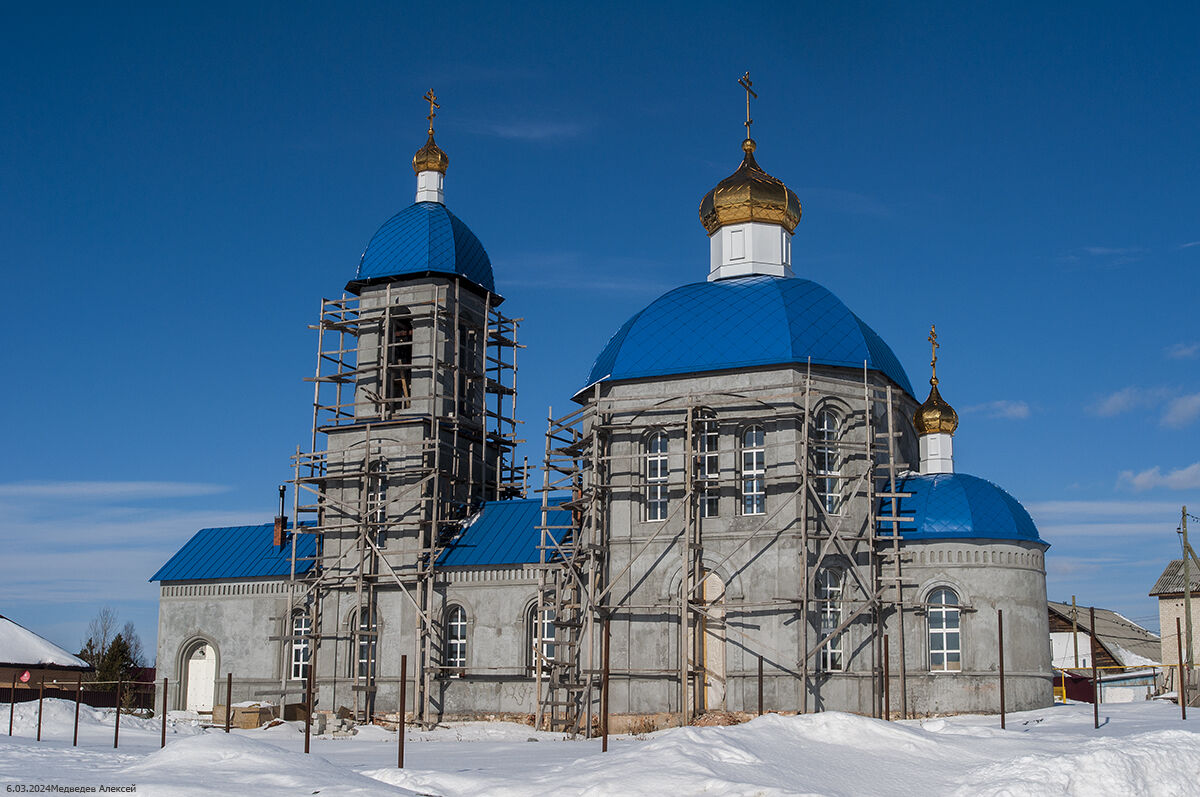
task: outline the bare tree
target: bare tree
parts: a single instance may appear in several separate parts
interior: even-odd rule
[[[100,659],[107,651],[116,633],[117,625],[117,612],[110,607],[106,606],[100,609],[95,617],[89,622],[88,637],[82,648],[81,657],[94,666],[98,665]]]
[[[146,666],[145,657],[142,642],[136,631],[132,621],[127,621],[124,625],[120,634],[124,639],[128,646],[129,650],[129,660],[133,667],[138,668]]]

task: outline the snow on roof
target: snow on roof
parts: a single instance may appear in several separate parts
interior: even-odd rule
[[[0,665],[36,666],[43,665],[52,665],[62,667],[89,668],[89,664],[4,616],[0,615]]]

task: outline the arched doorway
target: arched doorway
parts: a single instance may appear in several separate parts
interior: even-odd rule
[[[726,693],[726,639],[725,616],[725,584],[716,573],[710,572],[704,578],[701,591],[705,609],[701,622],[701,645],[700,658],[703,674],[703,702],[698,708],[700,712],[724,710]]]
[[[216,650],[208,641],[200,640],[190,646],[183,657],[185,698],[184,709],[201,713],[211,713],[213,709],[213,702],[217,669]]]

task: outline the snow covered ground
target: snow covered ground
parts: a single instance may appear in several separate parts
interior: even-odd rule
[[[1181,722],[1176,706],[1161,702],[1103,705],[1100,730],[1093,730],[1091,705],[1072,705],[1010,715],[1007,730],[1001,732],[997,718],[974,716],[892,723],[838,713],[791,717],[767,716],[736,727],[671,729],[641,737],[613,737],[608,754],[601,754],[599,741],[574,740],[508,723],[462,723],[427,731],[410,730],[406,738],[406,770],[396,770],[396,735],[377,727],[366,728],[353,738],[313,738],[313,755],[303,755],[303,728],[297,724],[230,733],[202,729],[178,712],[170,719],[166,749],[159,750],[159,721],[122,717],[119,751],[112,748],[112,710],[82,709],[79,748],[71,747],[73,703],[48,699],[43,720],[43,742],[35,742],[37,702],[17,705],[13,737],[6,736],[9,706],[0,702],[0,786],[135,786],[137,795],[294,794],[363,795],[670,795],[942,795],[1200,795],[1200,718]]]

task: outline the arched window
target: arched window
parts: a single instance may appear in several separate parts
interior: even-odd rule
[[[408,409],[411,403],[413,346],[413,327],[410,319],[400,318],[392,321],[388,337],[387,350],[388,376],[386,381],[387,399],[392,412]]]
[[[353,620],[355,654],[353,676],[362,679],[373,679],[375,675],[377,640],[377,625],[374,614],[370,606],[365,606],[355,613]]]
[[[742,515],[764,514],[765,510],[765,434],[762,426],[755,425],[748,428],[743,432],[741,444]]]
[[[696,452],[696,475],[699,485],[699,516],[704,517],[717,517],[719,508],[719,482],[720,476],[719,453],[719,438],[717,422],[711,411],[703,410],[698,415],[695,440]]]
[[[818,573],[816,594],[820,616],[820,634],[822,639],[833,633],[842,623],[842,602],[844,586],[843,572],[835,568],[825,568]],[[822,646],[820,654],[820,668],[825,671],[840,671],[844,669],[844,633],[840,633],[836,636],[831,638]]]
[[[311,617],[307,612],[301,609],[294,612],[292,616],[291,629],[291,660],[290,677],[294,680],[301,680],[308,677],[310,653]]]
[[[467,620],[465,610],[460,606],[455,605],[450,607],[446,615],[446,633],[445,637],[446,667],[459,670],[465,669],[467,665]]]
[[[530,609],[527,616],[527,634],[529,657],[529,668],[532,673],[536,667],[541,667],[544,672],[549,670],[550,662],[555,658],[555,628],[554,624],[555,614],[554,609],[550,607],[543,607],[540,619],[536,603]]]
[[[839,512],[841,503],[840,466],[837,446],[840,436],[840,421],[836,413],[828,409],[817,412],[814,433],[814,453],[817,494],[826,512],[833,515]]]
[[[928,599],[929,665],[931,672],[959,672],[961,668],[960,612],[958,597],[954,591],[946,588],[940,588],[931,593]]]
[[[668,438],[665,432],[653,433],[646,441],[646,495],[645,499],[646,509],[646,521],[664,521],[668,514]]]

